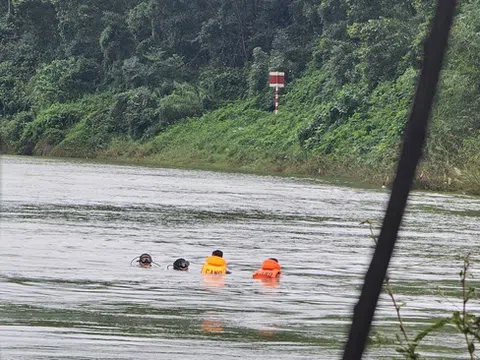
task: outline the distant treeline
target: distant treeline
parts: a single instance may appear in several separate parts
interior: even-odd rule
[[[422,45],[435,4],[432,0],[70,0],[9,0],[0,2],[0,136],[2,152],[64,156],[116,156],[155,159],[159,162],[213,165],[284,171],[347,175],[388,182],[396,159],[423,54]],[[424,188],[457,189],[480,192],[480,0],[463,0],[457,13],[423,165],[417,181]],[[286,71],[288,84],[282,97],[279,116],[272,115],[272,95],[267,83],[269,70]]]

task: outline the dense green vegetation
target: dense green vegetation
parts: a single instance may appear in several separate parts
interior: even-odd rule
[[[434,7],[434,0],[220,0],[122,0],[8,0],[0,5],[0,139],[3,152],[41,155],[127,158],[164,164],[208,166],[345,176],[382,183],[390,181],[422,58],[422,45]],[[435,109],[425,157],[416,183],[422,188],[460,190],[480,194],[480,0],[463,0],[458,11]],[[272,114],[272,93],[267,84],[268,70],[286,71],[288,79],[278,116]]]

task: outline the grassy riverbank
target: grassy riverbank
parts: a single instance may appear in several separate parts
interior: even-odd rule
[[[364,154],[354,151],[336,152],[328,154],[302,148],[298,139],[298,134],[309,121],[304,113],[295,114],[293,109],[286,104],[279,115],[249,108],[248,104],[239,102],[198,118],[193,118],[173,126],[150,141],[142,143],[120,138],[112,138],[106,148],[91,146],[75,142],[76,136],[71,136],[46,154],[58,156],[81,156],[137,162],[146,164],[227,170],[234,170],[307,176],[336,177],[378,185],[388,184],[392,181],[395,168],[396,153],[400,148],[400,137],[380,140],[376,143],[377,150]],[[422,164],[417,175],[415,186],[420,189],[440,191],[458,191],[474,194],[480,194],[479,165],[473,161],[464,165],[453,163],[437,163],[428,157]],[[348,149],[359,145],[354,142],[363,140],[345,136],[343,146]],[[340,134],[351,131],[346,127]],[[384,154],[381,149],[387,149]]]
[[[13,153],[20,148],[30,148],[29,153],[36,155],[114,159],[161,165],[247,171],[258,171],[294,175],[337,177],[378,185],[389,184],[392,180],[401,143],[401,137],[413,92],[416,74],[412,71],[366,95],[353,88],[344,87],[339,91],[326,93],[328,79],[323,71],[313,71],[310,75],[294,83],[283,97],[279,115],[259,109],[255,99],[239,100],[199,117],[192,117],[166,128],[150,140],[140,141],[112,132],[108,114],[110,95],[85,98],[78,102],[47,109],[26,125],[15,141],[3,141],[7,152]],[[436,129],[441,123],[438,113],[441,106],[437,105],[429,143],[415,183],[416,188],[440,191],[458,191],[480,195],[480,178],[479,137],[474,136],[463,139],[457,151],[440,155]],[[55,121],[63,121],[72,118],[72,128],[49,128]],[[329,123],[328,128],[318,128],[318,122]],[[317,102],[318,93],[323,95],[323,102]],[[10,126],[18,125],[11,121]],[[446,147],[440,140],[440,146]]]
[[[352,86],[344,86],[339,91],[331,84],[331,80],[325,72],[316,70],[291,85],[289,91],[283,96],[279,114],[275,115],[269,110],[260,110],[255,99],[234,102],[220,109],[212,111],[200,117],[190,118],[169,127],[151,140],[143,142],[113,136],[105,149],[81,140],[98,138],[98,131],[92,132],[88,126],[83,128],[81,123],[64,141],[52,149],[51,154],[62,156],[76,156],[83,151],[89,156],[97,156],[103,158],[120,158],[165,165],[275,172],[276,173],[315,176],[339,177],[374,184],[389,184],[392,180],[401,146],[403,129],[408,117],[408,111],[414,92],[416,72],[406,71],[400,78],[383,84],[370,93]],[[480,136],[472,135],[449,142],[439,128],[444,125],[445,107],[442,101],[446,90],[442,89],[433,116],[429,140],[423,161],[418,172],[415,187],[422,189],[441,191],[460,191],[473,194],[480,194]],[[445,72],[444,81],[453,74]],[[454,134],[455,128],[449,129]]]
[[[0,150],[4,153],[49,156],[119,159],[174,166],[204,167],[314,176],[342,177],[375,184],[389,184],[392,180],[422,58],[421,46],[428,29],[434,3],[401,1],[393,7],[381,1],[366,8],[353,1],[325,2],[290,8],[282,16],[284,23],[269,17],[268,7],[262,8],[266,18],[244,29],[255,29],[250,37],[237,37],[235,31],[222,34],[215,26],[231,26],[228,6],[221,12],[200,7],[194,15],[189,7],[165,12],[151,2],[138,0],[112,14],[109,3],[100,4],[103,10],[58,2],[41,1],[37,3],[23,2],[13,7],[0,21],[0,50],[4,56],[0,61]],[[458,11],[435,105],[425,155],[416,179],[416,187],[424,189],[480,194],[480,69],[478,65],[480,14],[480,0],[464,1]],[[267,83],[268,70],[286,69],[287,85],[280,99],[280,114],[272,114],[272,92]],[[182,19],[200,14],[181,34],[177,34],[180,24],[172,22],[170,31],[162,32],[154,26],[161,18],[163,27],[174,15]],[[84,23],[77,23],[77,11],[89,10],[94,14],[110,13],[109,17],[95,17],[95,27],[87,30]],[[244,8],[247,21],[257,19],[260,9]],[[273,33],[264,32],[266,20],[272,22]],[[86,30],[92,31],[84,43],[79,42]],[[48,15],[51,20],[37,25],[38,20]],[[238,42],[243,41],[244,49],[238,54]],[[73,34],[61,32],[74,26]],[[34,60],[24,54],[38,54]]]
[[[294,175],[338,177],[374,184],[389,184],[392,179],[401,145],[402,135],[414,89],[416,73],[409,70],[398,79],[384,84],[370,93],[350,85],[332,91],[331,80],[323,71],[316,70],[292,84],[283,98],[279,114],[259,108],[257,99],[238,100],[198,117],[191,117],[163,129],[158,135],[146,140],[135,140],[112,130],[110,110],[113,95],[107,94],[87,97],[73,103],[53,106],[41,112],[33,119],[13,119],[2,128],[4,152],[51,156],[117,159],[161,165],[269,172]],[[417,175],[416,188],[440,191],[458,191],[480,195],[480,136],[474,134],[460,138],[455,137],[450,144],[439,128],[443,123],[442,91],[435,112],[426,153]],[[71,122],[70,126],[59,126]]]

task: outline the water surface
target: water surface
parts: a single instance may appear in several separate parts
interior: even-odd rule
[[[160,359],[183,357],[202,360],[275,358],[280,359],[338,359],[346,334],[351,314],[372,250],[368,227],[359,223],[367,218],[381,220],[388,196],[387,190],[350,188],[313,180],[93,163],[21,157],[3,157],[1,178],[0,327],[0,359],[133,359],[139,356]],[[461,307],[458,276],[461,266],[460,256],[472,251],[474,262],[478,260],[480,202],[479,198],[418,192],[412,196],[401,237],[391,269],[392,283],[403,308],[407,328],[412,334]],[[467,358],[463,338],[448,328],[441,333],[426,339],[419,352],[430,357],[450,359]],[[222,281],[208,282],[201,278],[200,269],[206,256],[217,248],[223,251],[233,273]],[[376,331],[391,339],[398,332],[394,310],[387,296],[382,295],[377,313]],[[265,284],[250,278],[265,257],[277,257],[283,266],[283,274],[279,284]],[[147,251],[161,267],[148,269],[130,267],[130,259]],[[375,359],[396,357],[394,346],[375,344],[365,357]],[[184,257],[192,263],[189,273],[179,273],[165,268],[179,257]],[[469,309],[478,313],[478,302],[472,301]]]

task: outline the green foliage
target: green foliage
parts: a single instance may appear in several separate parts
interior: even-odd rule
[[[58,31],[60,39],[60,50],[63,55],[67,57],[78,57],[82,56],[86,58],[101,61],[102,55],[99,43],[100,35],[104,29],[103,19],[102,18],[105,11],[112,10],[110,1],[104,0],[84,0],[80,2],[76,0],[52,0],[56,11],[56,16],[58,20]],[[120,3],[115,3],[116,7],[120,7]]]
[[[77,98],[80,96],[93,90],[99,78],[100,70],[95,62],[84,58],[76,59],[71,58],[67,60],[55,60],[39,69],[33,78],[31,85],[33,102],[40,108],[56,103],[63,103]]]
[[[205,99],[204,103],[207,109],[211,109],[220,106],[225,103],[241,98],[247,85],[246,78],[243,70],[236,68],[225,68],[205,67],[200,75],[200,86],[203,90],[205,94]]]
[[[0,62],[0,115],[6,116],[15,114],[29,107],[28,102],[25,83],[11,71],[14,66],[13,62],[9,61]]]
[[[106,111],[96,111],[89,114],[81,121],[75,125],[71,131],[67,135],[64,140],[54,147],[50,154],[60,156],[85,157],[96,157],[100,151],[104,150],[108,147],[112,137],[109,124],[104,120],[108,115]]]
[[[112,137],[118,149],[125,142],[147,142],[157,135],[184,133],[182,127],[196,131],[198,125],[207,137],[216,134],[211,147],[193,136],[193,146],[211,150],[190,153],[177,148],[177,152],[196,157],[199,152],[212,161],[225,161],[255,167],[271,163],[274,168],[322,173],[343,168],[346,173],[361,170],[370,179],[387,178],[395,164],[422,56],[422,44],[427,33],[435,4],[434,0],[320,0],[264,0],[240,2],[233,0],[177,0],[138,0],[114,2],[107,0],[26,0],[8,2],[0,18],[0,129],[3,150],[27,153],[75,154],[74,145],[90,157],[94,148],[106,155]],[[454,27],[423,163],[417,184],[427,188],[465,189],[479,193],[478,148],[480,125],[479,60],[480,0],[461,2]],[[267,84],[268,70],[286,71],[288,83],[280,98],[280,115],[271,115],[273,95]],[[69,108],[79,107],[76,116],[66,114]],[[82,140],[91,145],[87,151],[81,144]],[[227,115],[230,127],[226,127],[223,115]],[[228,107],[225,113],[219,107]]]
[[[416,334],[413,340],[405,343],[397,339],[398,345],[396,349],[397,352],[403,355],[404,358],[408,360],[419,360],[423,358],[418,352],[417,354],[417,349],[421,342],[426,336],[431,335],[435,332],[437,332],[447,325],[452,323],[452,318],[445,318],[435,321],[435,322]]]
[[[63,139],[65,132],[81,119],[82,115],[82,109],[76,104],[55,104],[50,107],[40,112],[34,121],[28,122],[24,127],[19,142],[19,151],[24,154],[33,154],[38,143],[42,141],[49,145],[55,145]]]
[[[186,83],[176,83],[172,92],[172,93],[160,100],[160,108],[162,125],[169,125],[188,117],[200,116],[203,112],[203,94],[196,88]]]
[[[462,149],[463,145],[463,139],[467,136],[480,130],[480,89],[478,85],[480,78],[480,61],[478,55],[480,51],[479,31],[480,27],[480,1],[473,1],[464,5],[464,9],[457,18],[453,31],[451,41],[451,47],[448,54],[448,61],[443,74],[438,100],[434,115],[435,120],[430,131],[430,138],[429,157],[436,162],[445,161],[451,162]]]
[[[203,101],[203,96],[198,89],[186,83],[174,83],[173,90],[168,96],[163,97],[157,92],[152,92],[145,87],[139,88],[118,94],[114,97],[113,102],[108,115],[108,122],[110,125],[110,131],[119,135],[125,135],[133,139],[139,140],[143,140],[153,136],[167,126],[186,118],[200,115],[204,112]]]
[[[153,13],[154,7],[153,2],[145,1],[146,2],[141,2],[133,8],[128,11],[127,18],[127,23],[131,33],[133,34],[137,43],[141,43],[149,40],[154,40],[157,29],[155,25],[155,14]]]
[[[358,50],[361,71],[370,85],[374,86],[383,81],[391,80],[399,76],[398,68],[402,58],[406,56],[409,50],[409,46],[414,36],[414,29],[409,22],[399,19],[381,18],[377,20],[370,20],[364,23],[355,23],[348,28],[348,34],[354,40],[359,42],[360,46]]]
[[[17,57],[17,60],[22,62],[26,60],[30,62],[30,71],[34,70],[34,68],[44,62],[52,60],[55,56],[56,50],[59,44],[59,38],[57,30],[58,26],[58,22],[53,4],[49,1],[43,0],[14,1],[14,10],[15,18],[10,20],[15,33],[19,36],[18,41],[24,48],[22,56]],[[13,55],[20,55],[17,48]]]
[[[112,131],[118,134],[125,134],[135,139],[141,139],[146,131],[157,123],[160,118],[160,114],[158,110],[159,104],[159,98],[157,94],[151,92],[146,88],[140,88],[117,94],[114,98],[114,100],[108,116]]]
[[[253,50],[253,55],[254,59],[251,68],[248,79],[248,92],[249,96],[253,96],[257,95],[260,91],[265,91],[268,81],[268,56],[259,46]]]
[[[322,69],[329,72],[333,77],[339,87],[340,86],[352,82],[357,82],[360,78],[360,74],[357,67],[360,61],[357,50],[358,46],[355,42],[323,38],[318,41],[314,49],[312,66],[318,69]]]
[[[172,90],[174,81],[182,81],[188,79],[188,75],[185,71],[184,59],[177,55],[168,56],[165,51],[155,47],[152,47],[144,51],[144,55],[141,58],[137,56],[124,60],[122,68],[124,81],[127,86],[133,88],[143,86],[147,86],[153,89],[158,89],[160,93],[167,94]]]
[[[17,151],[22,134],[26,125],[34,120],[34,114],[30,112],[18,112],[9,120],[0,118],[2,122],[2,126],[0,128],[0,136],[2,140],[2,152],[13,152]]]
[[[134,51],[134,40],[123,16],[110,11],[105,13],[103,19],[105,26],[100,36],[99,42],[103,57],[103,62],[106,72],[114,82],[121,83],[122,79],[118,77],[119,68],[123,60],[126,59],[132,55]]]

